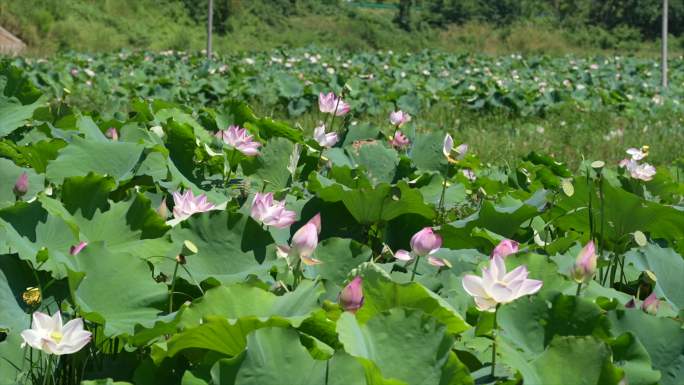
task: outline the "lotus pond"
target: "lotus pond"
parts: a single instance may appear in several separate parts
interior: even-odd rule
[[[636,58],[578,62],[566,68],[567,61],[543,58],[536,64],[515,57],[487,64],[475,59],[469,71],[455,57],[426,53],[414,55],[358,55],[331,71],[322,55],[243,57],[238,65],[202,64],[199,56],[171,53],[148,59],[144,54],[119,54],[116,59],[74,55],[49,61],[15,59],[0,66],[0,384],[292,384],[447,385],[472,384],[577,385],[680,385],[684,380],[684,164],[649,164],[654,149],[641,142],[625,147],[621,163],[585,158],[574,167],[536,151],[509,165],[489,165],[451,129],[418,132],[408,129],[433,100],[459,101],[480,109],[505,108],[520,114],[541,114],[562,102],[645,115],[658,108],[680,109],[675,99],[660,99],[650,67]],[[305,129],[253,112],[248,103],[257,102],[291,114],[312,113],[321,121]],[[344,75],[346,70],[360,75],[386,67],[394,82],[367,82]],[[383,115],[384,127],[351,121],[351,114]],[[538,80],[532,74],[538,66],[559,69]],[[681,88],[681,71],[674,70],[673,91]],[[440,71],[457,71],[457,76],[439,80]],[[228,73],[229,83],[218,81],[217,73]]]

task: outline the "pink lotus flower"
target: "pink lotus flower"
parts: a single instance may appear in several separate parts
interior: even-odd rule
[[[293,254],[298,256],[304,264],[313,265],[321,263],[322,262],[312,257],[313,253],[317,247],[318,243],[318,235],[320,227],[320,216],[317,220],[315,216],[297,231],[292,237],[291,246],[288,254]]]
[[[111,127],[106,131],[105,135],[109,138],[114,141],[118,141],[119,137],[118,133],[115,127]]]
[[[397,131],[394,135],[394,136],[390,138],[390,145],[395,148],[400,149],[408,147],[410,143],[409,139],[400,131]]]
[[[412,236],[410,243],[412,250],[412,252],[419,256],[424,256],[435,253],[441,247],[442,243],[442,239],[440,235],[435,233],[430,227],[426,227],[421,230]]]
[[[648,313],[653,315],[657,314],[658,310],[660,306],[661,302],[657,297],[655,291],[654,291],[644,300],[641,306],[642,310]]]
[[[577,257],[575,264],[571,272],[572,277],[576,282],[581,283],[590,280],[596,272],[598,256],[595,251],[595,246],[593,240],[591,240],[584,246]]]
[[[336,96],[332,91],[327,94],[321,93],[319,95],[319,110],[324,113],[333,114],[337,116],[343,116],[347,114],[350,110],[350,106],[341,99]]]
[[[174,204],[173,213],[174,217],[173,224],[179,223],[179,222],[188,218],[194,214],[214,210],[216,209],[215,205],[207,201],[206,194],[201,194],[196,197],[190,189],[189,189],[182,194],[178,191],[173,193]]]
[[[39,312],[34,312],[31,328],[21,332],[21,336],[23,340],[22,348],[27,345],[40,350],[48,354],[62,355],[75,353],[79,351],[91,341],[91,332],[84,330],[83,321],[81,318],[75,318],[63,325],[60,312],[58,311],[52,316]]]
[[[490,260],[489,268],[482,268],[482,277],[474,275],[465,275],[462,281],[463,287],[468,294],[474,297],[477,308],[482,311],[494,312],[497,305],[511,302],[523,296],[533,294],[537,292],[541,289],[543,282],[538,280],[527,279],[529,272],[525,266],[520,266],[507,273],[503,257],[496,256]]]
[[[28,191],[29,187],[29,183],[28,174],[24,171],[17,179],[13,188],[13,191],[16,197],[19,198],[25,195]]]
[[[320,146],[325,148],[329,148],[335,145],[338,141],[338,137],[337,133],[333,132],[327,133],[325,131],[325,125],[321,124],[321,125],[315,128],[313,136],[316,141]]]
[[[399,110],[400,111],[391,112],[390,115],[390,120],[391,124],[400,127],[411,120],[411,116],[409,114]]]
[[[645,181],[649,181],[653,179],[653,177],[656,173],[655,167],[647,163],[640,164],[636,164],[632,163],[627,166],[627,168],[633,178]]]
[[[518,252],[519,248],[519,243],[513,240],[507,239],[503,239],[505,240],[500,241],[498,245],[494,248],[491,254],[490,258],[497,256],[503,258],[507,256]]]
[[[364,300],[362,289],[362,278],[359,276],[357,276],[341,291],[338,297],[338,301],[341,307],[345,310],[355,314],[359,310],[363,304]]]
[[[273,226],[279,228],[284,228],[289,226],[296,221],[296,212],[285,209],[285,201],[274,201],[272,192],[268,193],[256,193],[252,203],[251,213],[251,217],[267,226]]]
[[[247,129],[232,125],[227,129],[219,131],[214,135],[223,141],[223,142],[236,149],[247,156],[255,156],[259,154],[258,148],[262,145],[258,142],[254,141],[253,136],[248,133]]]
[[[88,244],[87,242],[82,241],[78,244],[70,247],[70,254],[72,255],[76,255],[80,253]]]

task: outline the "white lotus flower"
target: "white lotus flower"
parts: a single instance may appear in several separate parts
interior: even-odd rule
[[[503,257],[496,255],[490,261],[489,268],[482,268],[482,277],[474,275],[465,275],[462,281],[463,287],[467,293],[474,297],[477,308],[482,311],[487,311],[491,312],[495,311],[497,305],[511,302],[523,296],[533,294],[541,289],[543,282],[538,280],[528,279],[527,278],[529,272],[525,266],[520,266],[507,273]]]
[[[81,318],[76,318],[62,325],[62,319],[59,311],[51,317],[47,314],[39,312],[34,312],[32,327],[21,332],[21,336],[23,339],[22,348],[27,345],[33,348],[41,350],[49,354],[59,355],[76,353],[82,349],[91,339],[91,332],[84,330],[83,321]]]
[[[329,148],[333,146],[338,142],[338,138],[337,133],[333,132],[327,133],[325,132],[326,128],[324,124],[322,124],[315,128],[313,136],[316,141],[320,146],[325,148]]]
[[[647,155],[648,154],[640,149],[634,148],[630,148],[626,150],[626,153],[630,155],[633,160],[638,161],[644,159]]]

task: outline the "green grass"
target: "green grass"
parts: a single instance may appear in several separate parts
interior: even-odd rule
[[[649,162],[658,165],[670,164],[682,158],[682,144],[684,140],[684,116],[675,114],[659,114],[648,116],[631,117],[606,111],[594,112],[582,112],[569,108],[550,113],[543,117],[518,117],[500,113],[483,114],[447,105],[440,105],[432,108],[424,114],[414,117],[413,122],[416,131],[447,131],[454,135],[456,141],[468,143],[471,149],[485,162],[497,165],[518,163],[522,157],[533,151],[546,153],[576,169],[584,159],[604,161],[609,164],[616,164],[626,156],[625,150],[630,147],[650,146]],[[256,109],[259,114],[270,114],[306,129],[314,128],[320,115],[313,113],[292,119],[270,109],[262,107]],[[357,121],[379,127],[389,135],[393,130],[386,118],[365,116]]]

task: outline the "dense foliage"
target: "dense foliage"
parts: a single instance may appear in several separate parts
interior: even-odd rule
[[[587,26],[601,27],[610,30],[617,28],[630,28],[637,31],[644,37],[653,38],[659,36],[661,30],[662,0],[613,0],[603,1],[581,0],[418,0],[413,3],[427,8],[426,18],[429,22],[441,25],[448,23],[462,23],[473,20],[493,22],[500,25],[509,24],[523,20],[542,18],[552,21],[558,24],[576,28],[583,28]],[[670,32],[675,35],[681,35],[684,31],[684,0],[673,0],[669,2]]]
[[[574,70],[567,59],[493,60],[441,55],[358,55],[332,73],[310,58],[262,55],[204,65],[197,56],[171,52],[167,55],[64,56],[48,62],[20,62],[29,75],[5,62],[0,69],[0,383],[112,384],[112,380],[143,384],[514,384],[677,385],[684,377],[684,286],[684,168],[676,165],[648,168],[648,148],[632,149],[622,167],[586,160],[576,173],[547,155],[532,153],[512,168],[481,164],[474,150],[448,141],[444,132],[413,133],[423,107],[436,96],[482,108],[511,108],[522,113],[538,113],[562,101],[636,111],[654,108],[655,80],[636,81],[655,69],[636,59],[610,59],[606,62],[576,60]],[[272,103],[295,114],[320,109],[325,126],[310,133],[252,112],[244,100]],[[384,128],[350,122],[349,113],[380,114],[396,106],[416,114],[394,113]],[[102,107],[84,111],[68,104],[70,98],[90,98]],[[35,314],[60,312],[70,323],[61,331],[61,323]],[[478,286],[482,267],[487,267],[483,289]],[[373,74],[372,82],[346,74]],[[453,77],[436,78],[442,70],[459,74]],[[46,95],[34,86],[34,81],[51,90]],[[538,90],[545,81],[552,96]],[[538,71],[539,62],[555,71]],[[577,84],[594,84],[579,91]]]
[[[656,111],[682,112],[682,105],[677,97],[669,98],[660,87],[659,65],[651,60],[619,56],[594,58],[530,56],[493,57],[451,54],[429,51],[412,54],[400,54],[389,51],[348,55],[340,51],[306,49],[219,56],[209,65],[202,55],[171,51],[158,54],[140,52],[96,55],[64,54],[45,60],[17,58],[14,63],[26,70],[34,82],[48,91],[51,97],[84,103],[106,117],[130,110],[133,98],[159,98],[188,105],[194,109],[219,104],[226,98],[256,103],[295,117],[311,110],[319,92],[347,85],[354,114],[386,115],[390,110],[401,109],[417,116],[436,104],[454,105],[482,112],[503,111],[516,115],[539,115],[565,107],[586,111],[611,110],[627,115],[650,114]],[[672,62],[670,96],[684,93],[684,62],[678,58]]]

